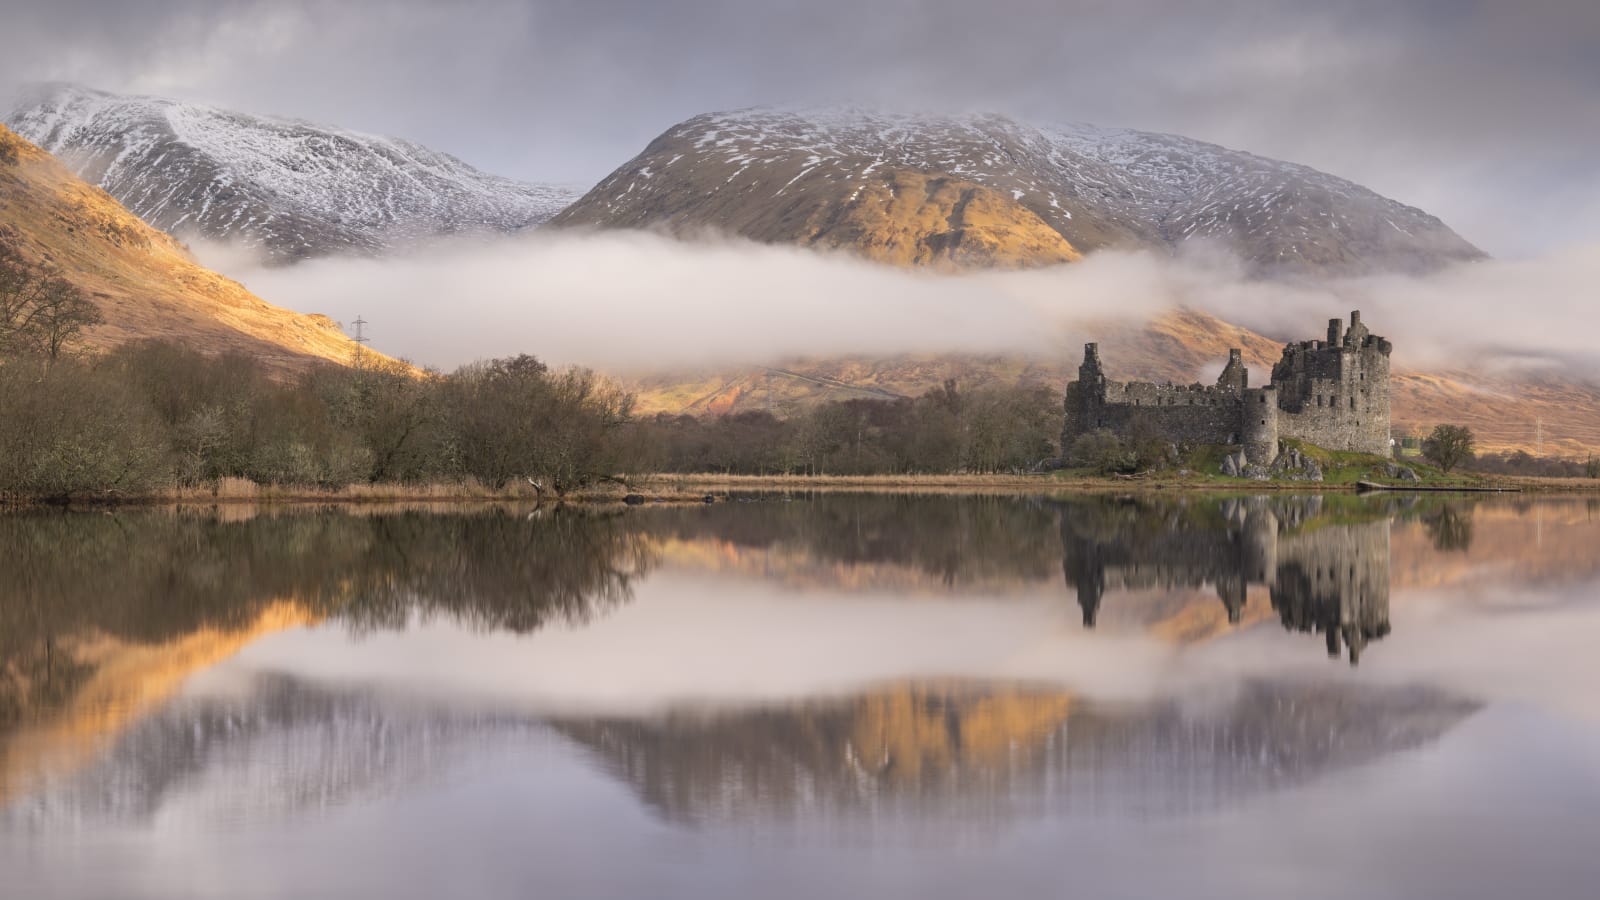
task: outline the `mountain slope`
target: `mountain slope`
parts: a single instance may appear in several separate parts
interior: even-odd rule
[[[883,262],[966,265],[1046,265],[1105,248],[1171,250],[1186,241],[1213,241],[1238,255],[1257,273],[1333,273],[1427,269],[1484,255],[1433,216],[1320,171],[1176,136],[1078,125],[1035,127],[997,116],[958,117],[887,115],[852,110],[746,111],[702,115],[674,126],[553,220],[551,224],[608,228],[663,228],[675,233],[716,230],[764,242],[847,248]]]
[[[761,410],[788,417],[824,401],[918,396],[952,379],[968,389],[992,383],[1037,383],[1060,389],[1076,376],[1082,348],[1075,354],[1067,350],[1049,358],[951,353],[873,357],[847,356],[785,360],[771,364],[660,372],[632,376],[626,384],[637,393],[639,413],[717,415]],[[1583,457],[1600,445],[1600,385],[1567,376],[1469,371],[1422,371],[1404,366],[1401,346],[1392,375],[1392,419],[1398,431],[1426,430],[1439,423],[1468,424],[1483,451],[1524,450]],[[1110,378],[1176,382],[1213,381],[1230,348],[1241,347],[1254,384],[1265,383],[1284,343],[1193,309],[1171,311],[1145,322],[1084,322],[1074,328],[1072,341],[1098,341]]]
[[[571,201],[575,193],[561,187],[527,184],[483,173],[455,158],[409,142],[155,98],[120,96],[69,85],[37,87],[5,120],[16,132],[57,156],[82,177],[101,186],[149,224],[177,235],[241,242],[280,262],[339,252],[375,253],[409,239],[466,231],[512,231],[541,223]]]
[[[18,247],[27,259],[53,264],[100,308],[106,322],[86,334],[90,345],[104,347],[139,338],[164,338],[211,351],[240,351],[257,357],[276,373],[301,370],[320,359],[348,363],[357,347],[330,318],[299,314],[267,304],[236,283],[201,267],[174,238],[141,222],[106,193],[77,178],[53,158],[0,125],[0,240]]]

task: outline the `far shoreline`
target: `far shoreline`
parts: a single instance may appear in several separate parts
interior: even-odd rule
[[[632,477],[624,483],[590,487],[560,497],[515,484],[497,490],[470,482],[458,483],[354,485],[337,490],[260,484],[232,478],[218,484],[137,495],[77,495],[67,498],[0,498],[0,510],[67,508],[266,506],[336,506],[506,504],[537,506],[688,505],[725,502],[744,493],[884,493],[940,495],[1003,495],[1097,493],[1355,494],[1358,490],[1354,482],[1272,481],[1189,475],[1109,476],[1051,473],[1047,474],[875,475],[773,475],[661,474]],[[1566,495],[1600,494],[1600,479],[1465,475],[1460,478],[1460,493]],[[1383,484],[1384,494],[1420,493],[1403,484]],[[1434,487],[1429,493],[1449,495],[1449,487]]]

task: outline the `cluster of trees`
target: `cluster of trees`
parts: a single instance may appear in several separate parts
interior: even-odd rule
[[[1106,429],[1098,429],[1079,436],[1069,447],[1063,448],[1064,463],[1070,467],[1088,469],[1102,475],[1129,474],[1158,470],[1184,464],[1191,468],[1203,468],[1206,464],[1200,457],[1204,455],[1201,448],[1176,445],[1152,429],[1136,427],[1126,438]]]
[[[1470,469],[1486,474],[1568,478],[1583,478],[1600,479],[1600,460],[1592,456],[1584,459],[1538,456],[1520,451],[1477,454],[1470,463]]]
[[[56,360],[85,329],[101,323],[103,318],[97,306],[52,267],[31,264],[20,253],[15,235],[8,230],[0,230],[0,355],[37,354]]]
[[[529,356],[469,365],[450,375],[422,375],[368,353],[350,367],[324,366],[288,383],[273,379],[254,359],[240,355],[209,356],[174,344],[141,341],[92,358],[11,355],[0,361],[0,492],[45,498],[106,491],[136,494],[168,486],[201,485],[236,476],[262,483],[336,488],[355,483],[436,481],[472,477],[494,488],[523,477],[558,496],[624,469],[625,429],[632,398],[587,370],[553,371]]]
[[[783,419],[764,411],[750,411],[711,419],[666,415],[639,420],[634,427],[635,465],[639,471],[849,475],[943,473],[989,473],[1026,471],[1053,456],[1060,427],[1060,394],[1043,386],[988,386],[968,391],[950,382],[919,397],[887,400],[857,399],[824,403],[796,417]]]
[[[1414,442],[1419,444],[1423,458],[1447,472],[1460,466],[1482,474],[1565,478],[1581,478],[1600,479],[1600,459],[1592,455],[1584,459],[1536,456],[1524,450],[1477,454],[1474,434],[1465,426],[1439,425],[1426,437]]]
[[[1030,387],[958,391],[952,384],[917,399],[830,402],[789,420],[757,412],[704,420],[685,416],[632,417],[632,396],[585,369],[553,370],[529,355],[472,364],[449,374],[423,374],[368,353],[349,367],[323,366],[289,382],[275,379],[249,356],[209,354],[153,340],[129,344],[108,353],[84,356],[12,352],[0,358],[0,494],[51,499],[97,493],[135,495],[165,488],[203,486],[228,478],[330,489],[361,483],[427,483],[472,478],[496,490],[515,480],[556,496],[629,473],[660,471],[756,474],[811,473],[844,474],[1022,471],[1053,455],[1059,400],[1049,389]]]

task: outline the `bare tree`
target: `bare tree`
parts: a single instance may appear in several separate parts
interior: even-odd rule
[[[1423,443],[1422,449],[1423,457],[1438,466],[1441,471],[1447,473],[1461,464],[1471,459],[1474,455],[1475,439],[1470,429],[1464,426],[1450,425],[1437,425]]]
[[[0,242],[0,353],[41,352],[54,361],[88,327],[101,324],[104,320],[99,308],[78,288],[50,268],[30,264],[11,242]]]
[[[12,243],[0,239],[0,352],[17,352],[21,350],[30,328],[36,300],[42,288],[43,281],[37,268],[24,259]]]
[[[52,360],[58,359],[67,345],[77,340],[85,329],[103,323],[104,318],[99,308],[75,286],[60,278],[51,276],[45,279],[36,299],[30,325],[31,336],[36,345]]]

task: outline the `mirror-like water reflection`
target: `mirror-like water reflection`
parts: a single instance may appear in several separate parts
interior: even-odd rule
[[[1514,874],[1541,896],[1589,896],[1568,891],[1600,873],[1575,823],[1600,821],[1600,665],[1586,647],[1600,620],[1600,508],[1587,500],[1315,496],[978,497],[815,495],[604,512],[471,508],[132,511],[0,515],[0,868],[22,896],[436,896],[442,893],[587,896],[1011,895],[1044,890],[1070,872],[1095,894],[1275,895],[1487,896]],[[1332,851],[1367,861],[1346,883],[1320,881]],[[1202,848],[1239,854],[1225,871],[1203,864]],[[504,833],[525,835],[529,849],[505,853]],[[1399,859],[1383,849],[1398,840],[1418,851]],[[573,844],[572,828],[607,838]]]

